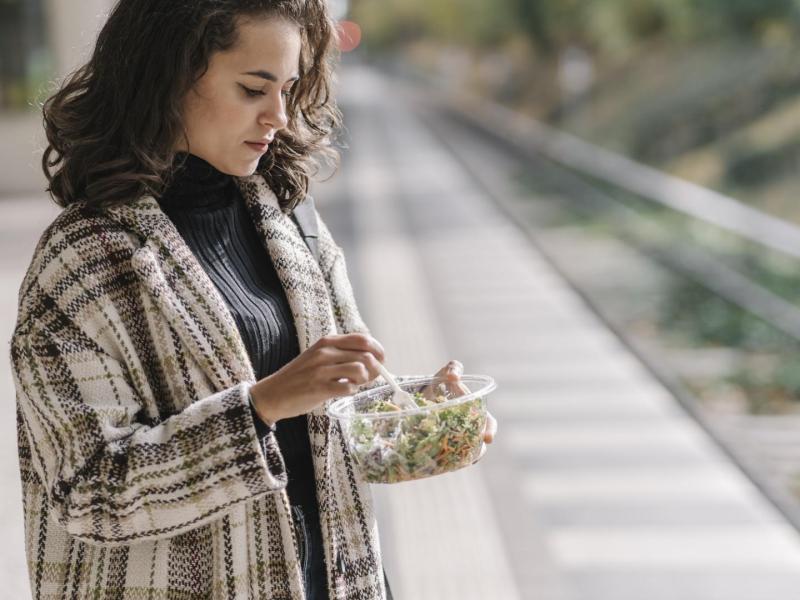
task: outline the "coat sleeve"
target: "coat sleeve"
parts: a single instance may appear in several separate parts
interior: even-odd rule
[[[203,524],[234,505],[286,487],[285,466],[273,433],[268,434],[260,447],[248,401],[248,381],[199,400],[162,422],[148,422],[125,367],[100,349],[86,334],[63,318],[41,324],[38,319],[28,327],[18,326],[11,343],[11,357],[22,430],[30,446],[33,466],[56,517],[69,533],[86,542],[104,545],[117,545],[174,536]]]

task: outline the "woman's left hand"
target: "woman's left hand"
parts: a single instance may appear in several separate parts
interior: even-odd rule
[[[471,393],[460,381],[463,370],[463,364],[456,360],[451,360],[434,375],[434,377],[444,379],[444,383],[452,393],[457,394]],[[483,440],[485,444],[492,444],[497,431],[497,421],[487,410],[487,419],[483,434]],[[434,392],[429,385],[423,390],[423,394],[427,397],[432,396]],[[482,448],[481,457],[485,452],[485,448]]]

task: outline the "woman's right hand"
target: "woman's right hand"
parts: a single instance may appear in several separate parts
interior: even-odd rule
[[[360,386],[378,377],[377,362],[384,362],[384,351],[379,342],[367,334],[356,333],[325,336],[279,370],[259,381],[249,389],[254,407],[260,418],[267,423],[273,424],[279,420],[307,413],[330,398],[355,393]]]

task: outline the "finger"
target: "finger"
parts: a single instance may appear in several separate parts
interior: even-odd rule
[[[328,383],[328,392],[333,396],[341,396],[352,395],[358,392],[359,385],[351,382],[345,378],[338,380],[333,380]]]
[[[467,386],[460,382],[460,376],[452,380],[447,375],[447,365],[435,376],[433,382],[425,387],[421,390],[424,396],[428,399],[432,399],[439,394],[451,399],[468,394],[472,392]]]
[[[491,414],[487,412],[487,420],[486,425],[484,431],[484,436],[483,438],[485,443],[488,444],[492,443],[496,435],[497,429],[497,421]]]
[[[431,384],[424,387],[421,392],[426,400],[435,400],[437,396],[442,396],[449,400],[463,396],[472,392],[461,383],[451,383],[447,382],[442,384]]]
[[[359,385],[367,383],[370,379],[369,372],[362,362],[349,362],[323,367],[326,379],[333,380],[340,380],[344,378]]]
[[[378,358],[370,352],[361,352],[331,348],[330,353],[327,359],[329,364],[333,365],[358,362],[362,363],[368,370],[370,377],[370,381],[379,375],[378,364]]]
[[[448,384],[448,388],[451,394],[455,396],[468,394],[471,391],[464,385],[460,381],[464,368],[462,363],[456,360],[452,360],[445,366],[446,372],[446,377]]]
[[[453,393],[451,386],[441,370],[442,374],[435,376],[431,383],[425,386],[421,391],[425,398],[429,400],[434,400],[438,395],[447,396]]]
[[[468,387],[459,381],[448,383],[448,386],[453,397],[456,397],[469,394],[471,391]]]
[[[456,360],[451,360],[434,374],[434,383],[424,389],[423,392],[426,396],[435,395],[437,384],[441,382],[446,385],[446,390],[453,397],[469,393],[469,389],[465,385],[458,383],[463,373],[463,364]]]
[[[450,360],[449,362],[436,372],[435,377],[445,378],[449,380],[457,380],[463,373],[463,364],[456,360]]]
[[[462,362],[455,360],[451,360],[444,368],[448,389],[453,397],[470,393],[470,390],[463,384],[460,381],[464,368]]]
[[[385,358],[385,353],[382,345],[374,338],[368,334],[362,333],[354,333],[352,334],[335,335],[327,337],[327,344],[346,351],[369,352],[373,354],[380,362],[384,362]]]

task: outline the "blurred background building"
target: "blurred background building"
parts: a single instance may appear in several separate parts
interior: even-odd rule
[[[800,176],[800,0],[461,0],[342,0],[331,3],[342,30],[343,61],[339,92],[346,125],[341,173],[315,190],[318,204],[346,253],[361,308],[398,372],[423,372],[450,358],[461,358],[469,371],[492,374],[501,386],[489,404],[501,422],[498,440],[478,466],[448,476],[376,489],[388,572],[400,600],[468,598],[751,600],[794,598],[800,582],[800,310],[797,300],[800,289]],[[12,332],[16,290],[36,239],[55,211],[43,191],[41,118],[36,108],[56,80],[82,63],[113,0],[0,0],[0,282],[4,340]],[[18,597],[24,597],[21,515],[13,441],[13,394],[6,360],[0,372],[7,402],[3,403],[2,526],[9,539],[1,564]]]
[[[44,140],[40,114],[36,109],[36,104],[44,99],[54,80],[78,67],[86,57],[105,16],[113,3],[109,0],[68,1],[64,0],[3,0],[0,4],[0,132],[0,193],[5,195],[22,193],[41,192],[45,184],[40,165]]]

